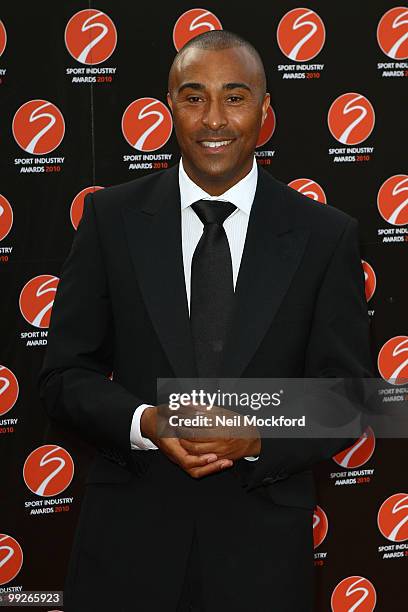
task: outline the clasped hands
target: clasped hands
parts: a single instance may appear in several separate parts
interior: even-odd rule
[[[172,461],[177,464],[193,478],[200,478],[223,470],[232,467],[234,461],[247,456],[255,456],[260,454],[261,442],[257,428],[237,426],[224,428],[220,434],[220,427],[210,426],[205,428],[205,437],[201,429],[183,424],[171,428],[177,434],[174,438],[169,436],[163,437],[158,436],[158,419],[165,415],[174,415],[167,405],[147,407],[143,412],[140,425],[142,435],[148,438]],[[205,405],[182,405],[177,410],[178,421],[183,422],[185,417],[207,417],[211,415],[213,421],[215,416],[236,417],[237,413],[218,406],[213,406],[209,412]]]

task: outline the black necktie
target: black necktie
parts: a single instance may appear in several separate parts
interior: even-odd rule
[[[191,269],[190,320],[199,378],[215,378],[218,374],[218,368],[225,342],[228,325],[232,311],[234,294],[231,256],[227,238],[223,224],[226,219],[237,207],[229,202],[201,200],[191,206],[204,225],[203,233],[194,252]]]

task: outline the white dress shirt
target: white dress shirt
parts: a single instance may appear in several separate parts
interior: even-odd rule
[[[231,254],[233,277],[233,285],[235,289],[245,241],[249,217],[256,190],[258,174],[257,164],[254,156],[252,168],[246,176],[220,196],[211,196],[191,180],[185,171],[181,158],[179,166],[179,181],[181,205],[181,227],[183,260],[186,289],[189,310],[190,310],[191,276],[191,265],[194,252],[203,232],[203,224],[190,205],[200,200],[227,201],[235,205],[236,209],[225,221],[223,225],[226,233]],[[140,424],[141,416],[145,408],[152,405],[143,404],[136,408],[132,421],[130,434],[131,448],[135,450],[154,450],[158,447],[149,439],[141,435]],[[244,457],[249,460],[254,460],[256,457]]]

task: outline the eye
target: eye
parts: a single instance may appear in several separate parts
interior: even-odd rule
[[[192,103],[196,103],[200,101],[202,99],[198,96],[195,96],[191,95],[193,96],[188,96],[188,101]]]
[[[228,101],[235,103],[242,101],[243,98],[240,96],[234,95],[232,95],[228,97]]]

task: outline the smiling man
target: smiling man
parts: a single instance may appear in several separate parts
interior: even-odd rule
[[[180,51],[170,69],[168,103],[173,113],[176,135],[182,154],[183,166],[190,179],[211,195],[217,196],[224,193],[247,175],[252,168],[255,149],[261,125],[265,119],[270,97],[266,90],[266,80],[262,63],[256,51],[250,45],[230,46],[232,39],[227,32],[223,35],[200,37],[201,45],[195,38]],[[211,49],[211,43],[216,36],[223,48]]]
[[[181,152],[181,162],[171,169],[88,195],[71,252],[64,265],[51,317],[46,358],[39,379],[41,394],[49,416],[74,431],[97,450],[96,461],[89,472],[65,588],[65,612],[151,611],[162,612],[314,612],[312,517],[316,501],[311,466],[350,445],[351,439],[261,439],[255,427],[250,436],[200,439],[157,436],[158,399],[156,385],[158,378],[234,378],[366,377],[372,373],[363,273],[360,262],[356,220],[334,208],[317,204],[279,182],[257,165],[253,153],[269,104],[262,62],[254,47],[238,36],[225,31],[212,31],[194,38],[177,55],[170,70],[168,99]]]

